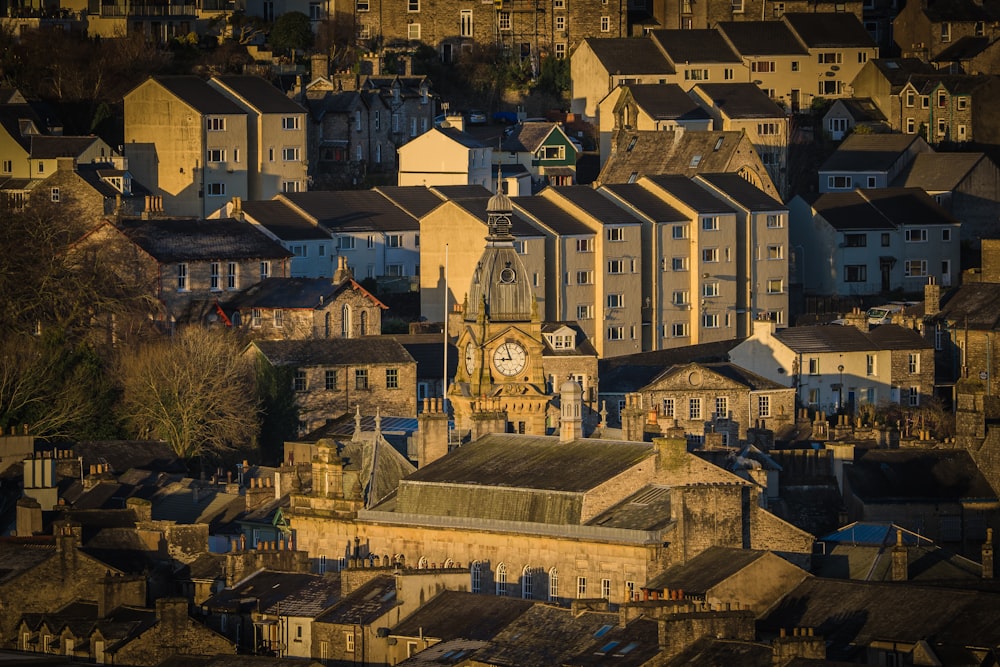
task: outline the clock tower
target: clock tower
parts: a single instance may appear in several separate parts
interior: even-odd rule
[[[551,397],[547,394],[543,364],[542,326],[530,279],[516,250],[511,232],[512,203],[504,193],[498,191],[487,204],[488,230],[484,251],[475,269],[464,307],[464,323],[457,342],[460,359],[459,367],[449,393],[457,428],[479,436],[476,415],[506,413],[507,429],[542,436],[546,429],[546,411]]]

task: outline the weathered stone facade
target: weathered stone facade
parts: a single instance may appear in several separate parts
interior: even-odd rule
[[[652,12],[658,22],[659,27],[670,29],[702,29],[713,28],[720,22],[739,21],[780,20],[784,13],[837,11],[855,14],[859,20],[863,19],[863,3],[859,0],[852,0],[836,4],[811,2],[807,0],[794,0],[778,3],[770,3],[765,0],[711,0],[707,2],[685,2],[685,0],[651,0]]]

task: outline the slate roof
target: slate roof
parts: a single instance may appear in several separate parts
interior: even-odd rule
[[[818,325],[791,327],[776,330],[773,336],[793,351],[801,353],[814,353],[860,351],[884,349],[908,350],[925,349],[931,346],[920,335],[893,324],[886,324],[877,327],[867,334],[852,326]],[[873,336],[876,332],[889,328],[877,337]]]
[[[616,225],[641,224],[641,221],[625,208],[617,205],[614,201],[604,196],[590,186],[584,185],[577,185],[573,186],[550,186],[550,190],[581,209],[604,225]]]
[[[897,502],[942,502],[974,499],[995,501],[997,496],[967,450],[900,449],[896,450],[867,450],[845,471],[852,493],[859,498],[870,503]]]
[[[99,139],[94,136],[62,136],[30,135],[30,159],[54,159],[62,157],[78,157]]]
[[[723,639],[706,636],[699,639],[664,664],[667,667],[715,667],[719,665],[739,665],[743,667],[771,667],[775,661],[773,648],[763,643],[744,641],[733,639]],[[820,664],[829,667],[830,663],[824,660]],[[808,660],[806,664],[813,665],[813,661]]]
[[[756,56],[795,55],[808,56],[808,51],[799,40],[786,23],[779,21],[732,21],[718,23],[719,31],[725,35],[733,45],[738,53],[743,56]]]
[[[895,95],[908,82],[911,75],[918,74],[932,74],[937,71],[933,66],[917,58],[879,58],[870,61],[881,73],[890,84],[890,92]]]
[[[948,293],[939,313],[932,319],[957,323],[964,329],[993,331],[1000,328],[1000,284],[990,283],[966,283]]]
[[[994,21],[1000,18],[995,11],[990,11],[990,6],[964,0],[937,0],[921,8],[931,22],[953,21],[958,22]]]
[[[857,16],[852,13],[843,12],[837,13],[799,13],[792,12],[783,14],[783,19],[810,49],[840,47],[863,48],[874,48],[876,44]]]
[[[600,184],[613,183],[626,183],[633,179],[633,174],[639,177],[666,174],[693,175],[700,172],[723,172],[727,170],[744,136],[742,132],[712,131],[678,133],[671,131],[615,131],[612,137],[613,150],[597,178]]]
[[[723,361],[727,359],[729,351],[744,339],[699,344],[692,346],[632,354],[599,360],[599,393],[625,393],[635,391],[647,384],[667,367],[692,361],[701,362]]]
[[[524,122],[514,127],[512,132],[503,141],[500,147],[500,151],[535,153],[546,141],[551,133],[559,131],[557,123],[545,122]]]
[[[902,188],[891,188],[823,193],[813,204],[813,208],[830,226],[839,231],[864,230],[893,230],[905,225],[945,225],[958,224],[958,220],[952,216],[921,188]]]
[[[651,40],[643,38],[587,38],[582,41],[590,48],[608,73],[615,75],[647,75],[660,74],[669,75],[676,72],[659,49]]]
[[[378,192],[371,190],[342,190],[340,191],[315,191],[295,193],[285,193],[279,196],[299,208],[325,228],[333,233],[349,231],[373,231],[394,232],[419,230],[419,221]]]
[[[961,37],[950,44],[932,59],[933,62],[954,62],[972,59],[982,53],[990,44],[990,38],[984,36],[979,37],[967,35]]]
[[[689,218],[668,204],[659,197],[651,192],[645,187],[637,183],[629,184],[609,184],[601,186],[600,190],[609,192],[628,204],[645,216],[658,223],[679,222],[687,222]]]
[[[533,606],[534,601],[508,597],[485,596],[467,592],[444,590],[390,630],[392,636],[413,637],[423,636],[446,641],[457,639],[488,640],[514,620]]]
[[[367,336],[359,338],[320,340],[289,340],[257,341],[252,343],[273,365],[318,366],[353,365],[364,363],[368,364],[415,363],[414,360],[400,343],[390,338],[381,336]]]
[[[699,29],[687,30],[675,29],[673,30],[655,30],[650,32],[651,41],[657,44],[675,65],[709,63],[740,63],[741,59],[718,31],[713,29]]]
[[[431,191],[437,193],[442,199],[451,201],[461,199],[489,198],[493,193],[488,189],[481,185],[437,185],[430,188]]]
[[[177,456],[168,443],[156,441],[112,440],[114,441],[81,441],[74,445],[75,456],[82,456],[84,468],[100,463],[109,463],[113,472],[122,472],[134,468],[164,472],[186,472],[186,465]]]
[[[653,455],[652,447],[648,444],[590,439],[579,439],[563,444],[553,437],[510,434],[490,434],[464,446],[448,456],[420,469],[405,481],[417,483],[461,485],[481,485],[574,492],[584,492]]]
[[[401,344],[417,363],[417,377],[422,378],[429,378],[440,379],[444,359],[443,336],[440,332],[436,334],[402,334],[389,336]],[[459,355],[456,346],[449,341],[448,348],[449,377],[457,370],[459,362]]]
[[[412,216],[418,219],[423,217],[443,202],[443,198],[430,189],[424,186],[381,186],[374,189]]]
[[[698,84],[698,89],[704,91],[713,102],[725,115],[735,119],[758,118],[785,118],[785,113],[756,85],[752,83],[717,83],[713,84]]]
[[[54,538],[50,537],[2,537],[0,541],[0,583],[3,583],[38,565],[56,554]]]
[[[642,488],[620,502],[607,509],[587,522],[587,525],[614,528],[634,529],[651,531],[662,530],[674,522],[671,516],[671,493],[669,487],[658,485],[650,485]]]
[[[26,135],[22,134],[21,120],[30,120],[40,132],[45,127],[42,121],[29,104],[1,104],[0,109],[0,124],[13,140],[17,142],[26,151],[30,151],[32,134]]]
[[[280,572],[264,569],[250,575],[232,587],[221,590],[202,603],[203,607],[213,611],[246,612],[268,609],[321,580],[324,576],[305,573]],[[339,575],[333,574],[325,577],[334,579],[339,585]]]
[[[217,219],[172,218],[124,222],[121,229],[132,241],[160,263],[230,259],[284,259],[290,257],[291,253],[248,223],[226,218]]]
[[[263,114],[298,114],[305,113],[305,109],[288,97],[279,89],[266,80],[260,77],[247,75],[221,75],[213,78],[242,98],[251,106]]]
[[[226,114],[245,115],[244,111],[238,107],[235,103],[218,91],[214,89],[204,80],[196,76],[159,76],[151,78],[201,114]]]
[[[488,147],[484,143],[471,135],[455,128],[447,127],[432,127],[430,132],[438,132],[442,134],[466,148],[475,149]]]
[[[283,241],[320,240],[330,240],[330,232],[306,219],[287,202],[280,199],[259,201],[245,201],[241,203],[242,210],[257,223]]]
[[[647,386],[692,367],[697,367],[721,376],[743,386],[750,391],[773,390],[786,390],[790,388],[730,362],[714,362],[704,363],[690,362],[688,363],[674,365],[666,369],[651,381]]]
[[[972,152],[962,153],[923,153],[916,155],[914,160],[901,172],[892,185],[898,187],[909,187],[920,188],[928,192],[950,192],[955,190],[959,185],[979,164],[988,159],[984,153]]]
[[[734,172],[699,174],[696,178],[708,182],[729,196],[741,206],[753,212],[760,212],[782,210],[786,209],[785,205],[761,190]]]
[[[768,551],[711,546],[683,564],[673,565],[659,575],[650,580],[643,588],[652,590],[681,589],[687,594],[698,596],[706,595],[710,589],[736,574],[766,555]]]
[[[343,625],[366,625],[376,621],[387,613],[398,604],[395,577],[387,575],[378,575],[342,599],[338,604],[315,619],[314,623],[325,623]]]
[[[711,119],[709,114],[703,109],[677,84],[629,84],[627,88],[637,106],[644,110],[651,118],[658,120],[671,120],[682,121],[705,120]]]
[[[124,200],[135,199],[151,193],[148,189],[134,178],[131,178],[131,195],[124,195],[104,179],[115,177],[121,177],[130,172],[113,168],[109,163],[93,163],[81,164],[77,163],[76,172],[79,178],[89,185],[99,194],[107,199],[112,199],[121,193]]]
[[[589,338],[576,321],[544,321],[541,327],[542,334],[553,333],[564,327],[571,329],[575,336],[575,349],[553,349],[547,339],[543,339],[544,343],[543,356],[548,357],[597,356],[597,352]]]
[[[275,601],[269,606],[261,610],[265,613],[299,617],[315,618],[338,602],[341,596],[341,582],[339,577],[327,577],[323,576],[311,579],[279,601]]]
[[[353,280],[347,280],[339,284],[333,284],[329,278],[295,278],[271,277],[249,287],[224,303],[226,308],[238,309],[254,307],[265,308],[306,309],[317,309],[329,304],[340,293],[347,290],[359,291],[383,310],[388,307]]]
[[[871,98],[866,97],[864,98],[841,98],[838,101],[856,122],[873,122],[886,121],[887,119]]]
[[[545,226],[561,236],[584,235],[593,235],[597,233],[571,213],[554,202],[544,197],[529,196],[511,198],[515,208],[531,216]]]
[[[484,226],[484,239],[488,219],[487,206],[490,200],[489,196],[480,198],[453,199],[449,200],[454,204],[482,222]],[[513,236],[525,238],[544,236],[541,231],[518,215],[516,211],[511,220],[511,232]]]
[[[879,134],[852,134],[847,137],[819,169],[820,172],[845,171],[888,171],[920,136],[914,135],[887,133]]]
[[[719,196],[710,190],[701,186],[692,179],[685,176],[666,174],[668,175],[648,176],[648,180],[672,195],[689,207],[699,213],[735,213],[735,209]]]
[[[225,493],[224,487],[212,487],[195,489],[194,480],[188,478],[168,485],[157,491],[151,498],[153,520],[168,520],[184,524],[204,523],[209,525],[210,534],[222,533],[246,508],[246,502],[244,497],[238,494]]]

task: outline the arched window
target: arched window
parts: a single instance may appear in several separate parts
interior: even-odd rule
[[[471,565],[470,569],[471,577],[471,590],[473,593],[477,593],[481,592],[481,565],[479,561],[474,561]]]
[[[451,568],[455,566],[453,559],[449,558],[445,561],[443,568]]]
[[[507,596],[507,569],[505,563],[501,563],[497,566],[496,575],[496,596]]]
[[[426,557],[421,557],[418,562],[418,569],[427,569],[428,567],[428,561]]]
[[[550,569],[549,574],[548,601],[556,601],[559,595],[558,582],[558,574],[557,569],[554,567]]]
[[[366,310],[362,310],[359,317],[360,323],[360,336],[368,335],[368,313]]]
[[[346,338],[351,337],[351,311],[349,305],[345,304],[342,309],[341,337]]]
[[[529,566],[526,565],[522,571],[522,599],[533,599],[533,578],[532,571]]]

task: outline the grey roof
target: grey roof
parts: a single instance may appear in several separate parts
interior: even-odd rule
[[[283,572],[264,569],[256,572],[230,588],[223,589],[201,604],[211,610],[242,611],[246,612],[270,609],[277,603],[290,597],[323,577],[315,574]],[[339,576],[333,579],[339,583]]]
[[[642,587],[652,590],[679,589],[694,596],[704,596],[713,587],[723,582],[766,555],[767,551],[716,546],[710,546],[699,554],[682,564],[673,565],[647,583]]]
[[[13,140],[20,144],[25,151],[30,151],[30,145],[31,135],[23,135],[21,122],[25,120],[31,121],[39,132],[44,131],[44,123],[29,104],[1,104],[0,109],[0,124]]]
[[[284,598],[275,601],[269,606],[260,610],[265,613],[290,616],[314,618],[333,606],[341,597],[341,582],[339,577],[316,577],[305,581],[304,585],[292,591]]]
[[[706,120],[710,118],[709,114],[703,109],[677,84],[630,84],[626,87],[636,104],[648,114],[651,118],[659,120],[675,120],[679,121]]]
[[[684,222],[690,220],[687,216],[678,211],[638,182],[629,184],[611,184],[603,185],[600,189],[611,193],[634,208],[642,214],[654,221],[659,223],[674,222]]]
[[[703,91],[724,114],[734,119],[747,118],[786,118],[784,111],[761,90],[755,83],[711,83],[709,84],[698,84],[697,88]]]
[[[892,185],[900,187],[909,187],[920,188],[928,192],[953,192],[969,174],[980,164],[990,159],[983,153],[973,152],[962,152],[960,153],[921,153],[901,172]]]
[[[246,201],[241,203],[243,211],[257,223],[264,227],[279,239],[285,241],[316,240],[328,240],[332,237],[327,230],[305,218],[285,201],[279,199],[260,201]]]
[[[933,62],[953,62],[967,60],[971,59],[981,54],[991,43],[991,39],[985,36],[978,37],[970,35],[965,35],[954,41],[932,59]]]
[[[546,141],[552,132],[560,132],[558,123],[546,122],[524,122],[514,127],[512,132],[503,141],[500,147],[500,151],[535,153]]]
[[[716,194],[710,190],[701,186],[692,179],[682,175],[661,175],[647,177],[649,181],[675,197],[683,203],[699,213],[734,213],[735,209]]]
[[[343,190],[341,191],[316,191],[281,194],[278,199],[286,199],[333,233],[349,231],[381,231],[390,232],[419,230],[419,220],[396,205],[380,193],[373,190]]]
[[[376,621],[387,613],[398,604],[395,577],[390,575],[378,575],[341,599],[338,604],[315,619],[314,623],[324,623],[344,625],[365,625]]]
[[[741,206],[751,211],[766,211],[785,210],[785,205],[761,190],[737,174],[732,172],[725,173],[700,173],[696,178],[708,182],[729,196]]]
[[[664,667],[715,667],[719,665],[740,665],[740,667],[771,667],[774,662],[774,649],[764,643],[734,639],[726,639],[704,636],[691,644],[666,663]],[[817,666],[830,667],[834,664],[825,660],[819,661],[805,660],[803,665],[794,664],[794,667]],[[793,667],[793,663],[782,663],[786,667]]]
[[[743,386],[750,391],[771,390],[783,390],[790,389],[786,386],[759,375],[749,370],[730,362],[710,362],[704,363],[690,362],[683,364],[679,364],[669,367],[656,377],[649,384],[678,373],[692,366],[697,366],[728,379]]]
[[[305,109],[285,95],[280,89],[261,77],[246,75],[222,75],[213,78],[242,98],[252,107],[265,114],[300,114],[305,113]]]
[[[728,169],[744,136],[742,132],[723,131],[677,132],[668,131],[616,131],[612,137],[613,151],[602,169],[598,179],[600,183],[625,183],[634,181],[635,177],[671,174],[693,175],[700,172],[724,172]]]
[[[451,200],[490,197],[493,193],[488,189],[481,185],[437,185],[430,188],[432,192],[436,193],[446,200]]]
[[[272,365],[317,366],[325,366],[367,364],[398,364],[415,363],[413,359],[399,343],[393,339],[380,336],[369,336],[358,338],[321,340],[301,340],[257,341],[253,343]]]
[[[992,331],[1000,329],[1000,284],[992,283],[966,283],[948,293],[939,312],[933,319],[959,324],[963,328]]]
[[[291,253],[248,223],[227,218],[211,219],[174,218],[124,222],[121,230],[140,248],[161,263],[184,261],[203,261],[227,259],[282,259],[290,257]]]
[[[871,36],[855,14],[846,12],[824,13],[792,13],[783,14],[783,19],[809,48],[826,48],[845,47],[872,48],[876,46]]]
[[[625,208],[618,205],[611,199],[604,196],[590,186],[582,185],[574,186],[550,186],[550,190],[585,211],[602,224],[611,225],[641,224],[641,221]]]
[[[33,568],[56,554],[55,545],[52,538],[18,537],[2,537],[0,543],[0,584]]]
[[[719,22],[719,29],[731,42],[738,52],[743,56],[801,55],[808,56],[808,51],[799,40],[786,23],[779,21],[741,21],[737,22]]]
[[[864,98],[841,98],[835,102],[841,104],[850,115],[857,122],[871,122],[886,121],[887,119],[871,98],[866,97]]]
[[[658,485],[650,485],[640,489],[628,497],[589,520],[587,524],[593,526],[644,530],[651,531],[664,529],[674,521],[671,515],[671,492],[669,487]]]
[[[83,457],[84,468],[100,463],[110,464],[112,472],[121,472],[136,468],[161,472],[182,472],[186,470],[184,462],[179,459],[168,443],[156,441],[109,440],[105,441],[86,441],[78,442],[74,445],[75,455]]]
[[[534,196],[525,196],[512,198],[515,208],[528,214],[556,233],[563,236],[580,235],[593,235],[597,233],[571,213],[547,198]]]
[[[740,63],[741,59],[716,29],[703,29],[685,30],[678,29],[674,30],[652,30],[649,37],[666,53],[671,61],[677,66],[689,63]]]
[[[877,327],[867,334],[852,326],[818,325],[791,327],[776,330],[773,336],[793,351],[803,353],[844,352],[887,349],[892,350],[920,350],[931,346],[916,332],[891,324],[887,324]]]
[[[543,357],[559,357],[588,356],[597,357],[597,352],[587,335],[576,321],[544,321],[541,327],[542,333],[553,333],[565,327],[571,329],[575,336],[575,349],[553,349],[547,340],[544,341]]]
[[[451,199],[451,202],[482,222],[485,226],[488,220],[487,206],[490,200],[489,196],[477,198]],[[511,219],[511,233],[514,237],[521,238],[542,237],[543,233],[516,213]]]
[[[203,114],[224,114],[245,115],[245,112],[232,101],[221,93],[213,88],[204,80],[196,76],[158,76],[151,78],[197,111]]]
[[[100,139],[94,136],[62,136],[30,135],[30,157],[34,159],[53,159],[63,157],[77,157]]]
[[[225,303],[225,307],[237,309],[254,307],[263,308],[310,309],[320,308],[334,300],[340,292],[350,289],[360,292],[371,299],[374,303],[384,309],[384,304],[353,280],[347,280],[338,284],[332,283],[329,278],[270,277],[247,288]]]
[[[378,192],[415,218],[420,219],[442,203],[444,198],[425,186],[381,186],[374,189]]]
[[[534,601],[508,597],[485,596],[467,592],[444,590],[392,629],[391,634],[395,636],[408,637],[426,636],[443,641],[455,639],[489,640],[510,623],[533,606]]]
[[[474,149],[487,147],[488,146],[471,135],[455,128],[447,127],[432,127],[430,131],[434,132],[438,132],[442,134],[465,147]]]
[[[600,393],[610,394],[636,391],[662,372],[666,368],[674,364],[680,364],[694,361],[707,363],[727,360],[729,352],[743,339],[729,340],[633,354],[599,360]]]
[[[893,502],[939,502],[980,500],[995,501],[997,496],[968,451],[963,449],[940,450],[924,449],[909,449],[887,450],[878,449],[864,451],[845,472],[852,494],[866,502],[876,503]]]
[[[588,38],[583,41],[593,52],[609,74],[625,76],[639,74],[648,75],[659,74],[670,75],[675,71],[659,49],[651,40],[644,38]]]
[[[920,137],[916,135],[882,133],[880,134],[852,134],[847,137],[819,169],[820,172],[845,171],[888,171]]]
[[[152,506],[151,511],[153,520],[167,520],[185,524],[204,523],[209,525],[210,534],[215,534],[232,522],[246,509],[246,501],[242,495],[225,493],[225,487],[216,487],[200,488],[189,478],[170,484],[156,491],[150,499]]]
[[[966,0],[939,0],[922,7],[923,12],[931,22],[953,21],[958,22],[989,21],[997,21],[1000,17],[993,3],[982,4]]]
[[[645,443],[588,439],[560,442],[558,438],[509,434],[489,434],[420,469],[403,483],[466,485],[559,491],[575,493],[585,492],[639,463],[654,454],[651,446]]]
[[[895,229],[905,225],[932,225],[959,224],[957,220],[921,188],[893,188],[825,193],[814,202],[813,208],[837,231]]]
[[[440,378],[444,361],[444,351],[441,333],[429,334],[409,334],[391,335],[391,337],[399,342],[416,361],[418,378]],[[449,377],[457,370],[459,359],[456,347],[449,341],[448,346],[448,353]]]
[[[907,83],[910,77],[915,74],[932,74],[937,71],[933,66],[917,58],[879,58],[870,61],[882,74],[889,83],[891,92],[896,93]]]

